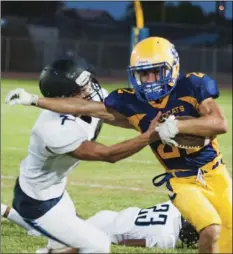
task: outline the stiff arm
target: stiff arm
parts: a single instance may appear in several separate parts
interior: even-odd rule
[[[135,129],[129,122],[126,117],[125,117],[116,111],[112,109],[106,107],[103,102],[89,101],[79,98],[38,98],[37,104],[36,106],[40,108],[46,109],[60,113],[67,114],[71,114],[76,116],[81,115],[87,115],[93,117],[99,118],[104,120],[104,122],[112,125],[121,127],[126,128]]]

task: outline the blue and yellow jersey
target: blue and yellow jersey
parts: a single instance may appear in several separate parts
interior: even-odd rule
[[[176,87],[171,94],[165,97],[161,103],[144,103],[136,98],[136,94],[134,89],[119,89],[114,91],[106,98],[104,102],[107,107],[112,108],[128,118],[129,122],[139,131],[142,133],[148,129],[151,121],[156,115],[161,110],[163,117],[167,117],[171,114],[178,116],[188,116],[199,117],[198,108],[200,103],[204,100],[210,97],[217,98],[219,95],[218,87],[216,81],[210,78],[209,76],[202,73],[190,73],[185,75],[181,75],[177,81]],[[216,167],[221,156],[218,146],[216,137],[210,144],[199,149],[181,149],[163,144],[160,140],[155,142],[150,145],[153,152],[167,171],[174,170],[191,169],[206,168],[208,169]]]

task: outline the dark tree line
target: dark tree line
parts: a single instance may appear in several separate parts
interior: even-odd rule
[[[48,16],[52,15],[63,6],[63,2],[61,1],[1,1],[1,15],[4,16],[8,16],[27,17],[31,17]]]
[[[229,24],[233,21],[228,21],[222,14],[225,12],[220,12],[218,8],[219,4],[219,1],[216,1],[216,11],[208,14],[204,13],[201,7],[194,5],[190,2],[186,1],[180,2],[176,5],[171,2],[165,4],[165,1],[140,1],[143,9],[145,23],[148,22],[162,22],[175,23],[198,24],[208,24],[213,23],[221,25],[225,25]],[[130,20],[135,22],[134,6],[132,1],[128,6],[125,16],[125,20]]]
[[[224,4],[224,1],[216,1],[216,8],[215,12],[209,13],[207,16],[200,7],[195,5],[188,1],[181,1],[176,5],[171,2],[167,3],[163,1],[141,1],[143,9],[145,22],[157,22],[161,21],[166,22],[193,24],[204,24],[213,23],[221,25],[226,25],[233,21],[226,20],[223,14],[225,12],[219,12],[219,4]],[[1,13],[3,17],[7,15],[11,16],[24,17],[39,17],[43,16],[47,17],[53,15],[64,7],[64,1],[1,1]],[[125,15],[123,19],[130,20],[135,23],[135,16],[133,2],[131,2],[128,7],[126,11]],[[67,8],[66,7],[66,12],[69,12]],[[75,14],[70,13],[71,16]],[[71,8],[70,12],[72,12]]]

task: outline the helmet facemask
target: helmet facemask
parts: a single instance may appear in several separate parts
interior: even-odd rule
[[[175,81],[173,78],[173,68],[166,62],[161,62],[163,63],[149,64],[130,67],[128,69],[130,80],[137,93],[138,98],[143,101],[146,102],[155,101],[163,97],[171,92],[173,88],[173,85]],[[153,82],[143,81],[142,78],[144,71],[145,73],[150,72],[155,73],[155,79]]]
[[[197,244],[199,239],[199,235],[195,228],[192,225],[182,218],[182,227],[179,234],[179,237],[182,243],[182,248],[186,247],[189,248],[195,249],[197,248]]]
[[[86,100],[93,100],[95,97],[95,100],[102,101],[103,101],[103,97],[102,90],[98,82],[95,78],[93,78],[91,73],[88,71],[84,71],[76,78],[75,82],[76,82],[78,86],[76,91],[73,92],[71,96],[76,96],[81,97]]]
[[[92,100],[103,101],[103,95],[102,90],[99,84],[96,80],[91,79],[88,83],[81,88],[81,97],[86,100]]]
[[[145,103],[158,102],[172,92],[176,85],[179,74],[179,56],[173,44],[166,39],[161,37],[149,37],[138,42],[133,49],[131,53],[130,61],[130,65],[128,68],[129,79],[132,85],[135,89],[137,98]],[[142,78],[142,71],[152,72],[156,72],[156,78],[153,78],[153,75],[149,75],[148,78]],[[140,75],[137,75],[139,71]]]

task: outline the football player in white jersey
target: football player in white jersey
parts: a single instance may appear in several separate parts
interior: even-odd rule
[[[14,188],[13,208],[17,211],[30,226],[60,245],[78,249],[80,253],[109,253],[111,243],[107,234],[89,223],[76,216],[74,204],[66,191],[67,176],[69,172],[77,166],[80,160],[115,162],[130,156],[139,151],[147,145],[157,139],[158,135],[155,131],[155,126],[161,114],[160,112],[152,122],[148,131],[132,139],[110,146],[106,146],[93,141],[97,136],[100,126],[100,120],[78,116],[59,114],[45,109],[39,116],[32,130],[27,157],[20,163],[20,173]],[[39,86],[42,94],[46,97],[80,97],[99,101],[104,99],[101,95],[101,88],[96,80],[83,62],[77,61],[70,59],[60,59],[45,67],[40,75]],[[129,123],[123,121],[120,126],[128,127]],[[111,124],[114,124],[114,119],[110,119]]]
[[[195,247],[199,237],[194,227],[184,220],[177,208],[173,205],[171,201],[169,201],[147,208],[129,207],[119,212],[106,210],[97,213],[86,220],[88,222],[100,229],[102,229],[110,238],[112,243],[121,245],[136,246],[151,248],[153,247],[165,249],[175,248],[179,239],[188,247]]]
[[[143,209],[136,207],[130,207],[118,212],[115,211],[105,210],[98,212],[86,220],[90,224],[103,231],[110,237],[112,243],[119,245],[137,246],[151,248],[169,249],[177,247],[178,240],[180,240],[183,246],[190,248],[196,248],[199,237],[199,235],[193,226],[184,220],[177,208],[173,205],[171,201],[168,201],[149,208]],[[27,230],[28,234],[31,235],[36,236],[34,230],[25,225],[19,222],[24,220],[22,219],[13,208],[8,208],[11,214],[15,214],[15,222],[10,217],[9,219]],[[57,252],[60,246],[51,245],[51,240],[47,247],[38,250],[38,253],[53,253]]]

